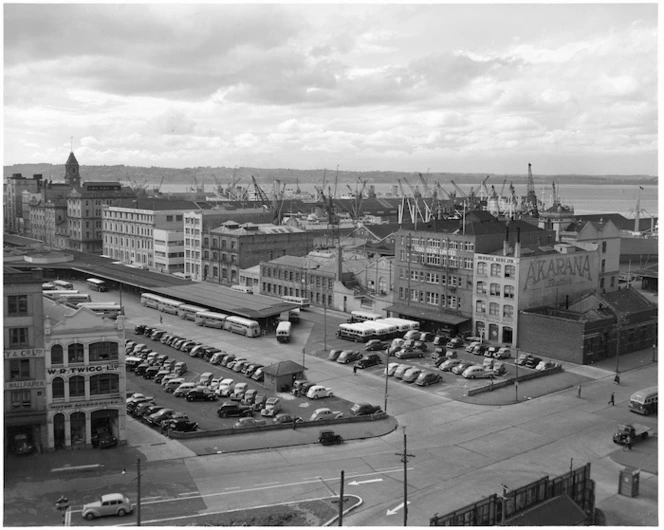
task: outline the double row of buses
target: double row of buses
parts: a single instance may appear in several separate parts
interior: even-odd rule
[[[237,316],[233,316],[222,313],[209,311],[205,308],[150,293],[143,293],[141,296],[141,302],[143,306],[153,308],[166,313],[177,315],[183,319],[193,320],[197,325],[218,328],[250,337],[256,337],[261,335],[261,329],[259,323],[253,320]]]
[[[357,342],[366,342],[373,339],[387,340],[402,336],[409,331],[419,329],[419,322],[405,319],[395,318],[380,318],[373,320],[357,321],[350,323],[346,323],[340,324],[336,335],[340,338]]]

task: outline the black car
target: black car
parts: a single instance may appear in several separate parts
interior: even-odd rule
[[[217,396],[214,392],[207,388],[198,388],[190,391],[186,394],[185,399],[188,401],[217,401]]]
[[[218,348],[212,347],[206,347],[202,349],[202,357],[205,361],[209,361],[215,353],[222,351]]]
[[[533,369],[543,360],[541,358],[534,356],[529,357],[524,364],[525,367]]]
[[[99,434],[97,440],[97,446],[101,449],[114,447],[118,445],[118,441],[116,437],[106,432],[102,432],[104,433]]]
[[[136,367],[134,371],[135,374],[140,376],[144,375],[145,371],[151,366],[147,363],[145,362],[143,363],[142,363],[137,366]]]
[[[169,420],[165,422],[165,427],[169,430],[179,432],[192,432],[198,430],[198,423],[189,420],[181,419],[175,420]]]
[[[143,324],[139,324],[134,327],[134,333],[137,334],[141,335],[144,334],[146,327],[147,326]]]
[[[372,366],[382,364],[382,360],[380,355],[376,354],[369,354],[365,355],[355,363],[355,367],[363,369]]]
[[[221,418],[228,417],[246,417],[253,416],[253,410],[251,406],[246,406],[239,403],[230,401],[226,401],[221,405],[217,411],[217,415]]]
[[[158,412],[164,408],[163,406],[154,404],[155,403],[150,403],[148,407],[144,408],[142,414],[140,415],[140,419],[147,422],[147,419],[149,416]]]
[[[367,342],[367,343],[364,349],[366,351],[381,351],[387,349],[388,346],[385,342],[378,339],[372,339]]]
[[[156,375],[161,370],[161,366],[149,366],[144,372],[143,374],[142,374],[145,379],[153,379]]]
[[[331,431],[320,431],[319,436],[319,442],[323,445],[334,445],[343,443],[343,438],[339,435]]]
[[[368,403],[355,403],[350,410],[350,414],[354,416],[369,415],[378,412],[382,411],[381,407],[376,405],[376,406],[372,405]]]
[[[162,421],[170,419],[176,411],[172,409],[165,408],[160,410],[157,412],[146,417],[146,422],[151,425],[160,425]]]

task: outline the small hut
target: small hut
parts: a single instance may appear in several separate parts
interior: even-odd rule
[[[292,387],[293,381],[304,378],[304,373],[305,367],[289,360],[278,362],[263,368],[264,379],[263,384],[264,388],[272,390],[276,392],[289,391]]]

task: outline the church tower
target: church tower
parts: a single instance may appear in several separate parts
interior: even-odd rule
[[[65,182],[74,188],[80,188],[81,184],[81,179],[79,171],[79,164],[72,151],[69,156],[66,162],[65,167]]]

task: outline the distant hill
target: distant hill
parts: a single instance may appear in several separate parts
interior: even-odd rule
[[[321,183],[325,174],[327,184],[333,185],[337,171],[320,169],[314,170],[251,168],[203,167],[178,169],[174,168],[142,167],[118,165],[110,166],[94,166],[80,165],[80,171],[83,181],[122,181],[127,183],[133,180],[142,184],[148,182],[150,187],[158,186],[162,179],[164,184],[184,184],[214,186],[216,181],[225,186],[232,180],[234,173],[240,185],[246,186],[253,175],[260,184],[272,184],[273,179],[277,179],[286,184],[305,183]],[[554,180],[558,183],[657,185],[659,179],[655,176],[643,175],[543,175],[534,173],[533,177],[536,185],[548,185]],[[397,179],[405,178],[413,185],[421,185],[416,173],[408,172],[374,171],[338,171],[338,183],[356,183],[358,179],[367,180],[369,184],[395,184]],[[4,167],[4,179],[18,172],[28,179],[34,174],[42,174],[44,179],[62,181],[65,173],[64,164],[18,164]],[[457,184],[478,185],[486,177],[487,173],[430,173],[424,177],[429,184],[437,182],[447,186],[453,179]],[[501,187],[504,180],[521,185],[527,183],[527,174],[489,174],[488,186]]]

